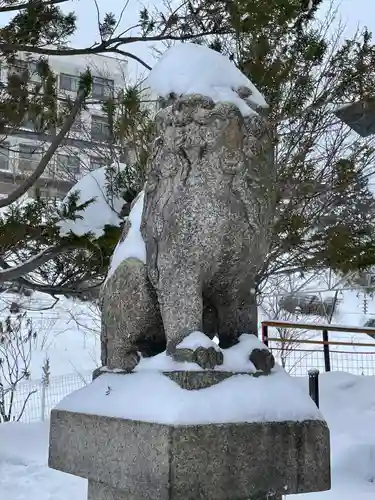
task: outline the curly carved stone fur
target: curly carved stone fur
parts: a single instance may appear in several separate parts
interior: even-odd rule
[[[217,332],[221,347],[227,348],[236,343],[241,333],[257,333],[257,310],[254,295],[251,291],[257,272],[262,265],[268,249],[270,228],[273,215],[273,181],[275,174],[269,130],[264,119],[257,117],[244,119],[235,106],[224,103],[216,104],[208,98],[193,95],[177,99],[158,113],[157,122],[159,136],[155,143],[145,190],[145,199],[141,230],[146,245],[147,265],[126,261],[120,265],[103,292],[103,337],[105,344],[105,360],[110,367],[132,369],[137,362],[136,351],[147,345],[153,345],[155,354],[166,347],[167,352],[178,359],[177,345],[192,331],[203,331],[211,337]],[[214,357],[211,353],[203,363],[211,368],[222,362],[222,353]],[[118,293],[114,304],[113,296]]]

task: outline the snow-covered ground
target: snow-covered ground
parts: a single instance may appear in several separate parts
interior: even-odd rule
[[[331,373],[321,377],[321,410],[329,425],[331,431],[332,453],[332,491],[294,496],[288,496],[287,500],[372,500],[375,496],[375,377],[363,377],[340,373]],[[5,500],[86,500],[86,481],[82,479],[47,468],[48,438],[48,422],[43,423],[25,424],[13,423],[0,425],[0,498]],[[307,391],[307,378],[295,379]]]

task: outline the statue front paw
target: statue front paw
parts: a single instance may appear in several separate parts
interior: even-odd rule
[[[109,360],[107,367],[109,371],[113,371],[119,373],[131,373],[135,368],[138,364],[140,360],[140,355],[136,352],[128,352],[117,356],[116,359]]]
[[[255,367],[257,371],[260,371],[268,375],[271,371],[275,364],[275,360],[273,354],[267,349],[263,349],[255,348],[251,353],[249,358]]]
[[[176,348],[172,355],[173,360],[177,362],[190,362],[198,364],[202,369],[209,369],[213,370],[217,366],[223,364],[223,353],[219,350],[214,347],[204,348],[206,347],[199,347],[195,350],[184,348]]]

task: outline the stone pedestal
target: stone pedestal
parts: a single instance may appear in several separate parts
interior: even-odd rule
[[[51,412],[49,464],[52,468],[85,478],[89,481],[88,500],[280,500],[282,495],[326,490],[330,488],[330,464],[329,431],[324,420],[314,419],[302,421],[223,423],[200,425],[170,425],[110,417],[58,408]],[[168,374],[174,381],[183,379],[185,387],[205,386],[201,380],[207,380],[208,374],[188,371],[185,375]],[[244,398],[251,398],[251,394],[244,394]],[[216,384],[221,376],[216,373]],[[130,375],[118,375],[115,377],[127,377]],[[222,375],[227,379],[228,373]]]

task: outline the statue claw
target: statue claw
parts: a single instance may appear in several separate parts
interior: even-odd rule
[[[215,347],[211,347],[207,348],[203,347],[199,347],[194,350],[185,348],[181,349],[176,349],[172,354],[172,358],[177,362],[190,362],[198,364],[202,369],[209,369],[213,370],[217,366],[223,364],[223,353],[219,350],[215,349]]]

